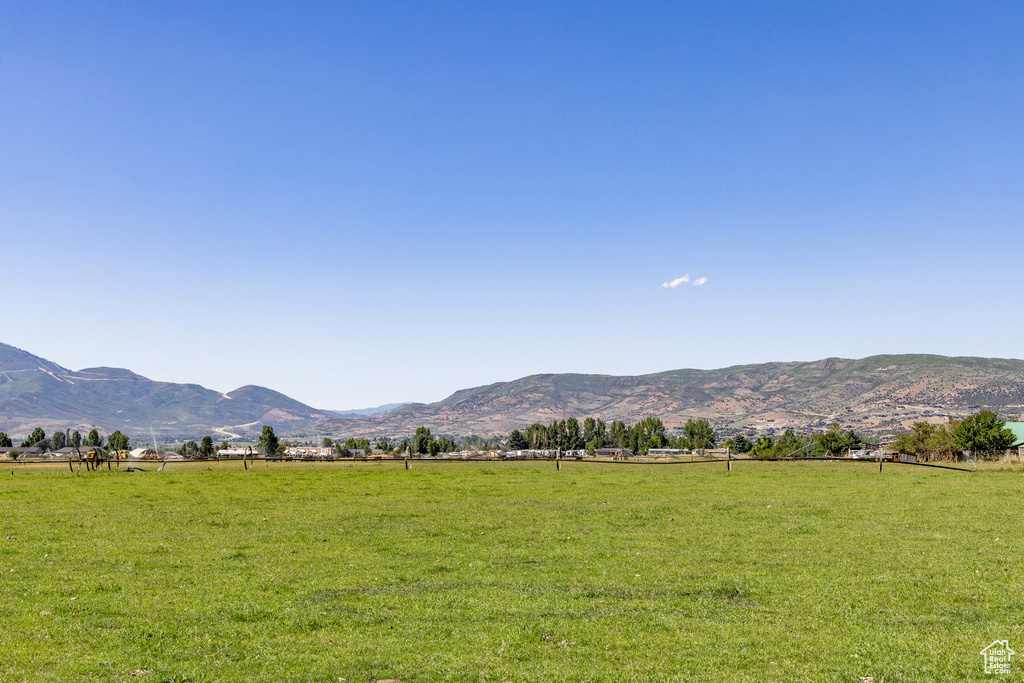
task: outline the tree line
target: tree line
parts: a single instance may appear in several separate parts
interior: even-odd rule
[[[1017,442],[1015,435],[993,411],[985,410],[961,420],[950,418],[946,424],[934,424],[922,421],[915,422],[909,431],[899,434],[890,446],[893,450],[914,455],[923,460],[950,460],[958,458],[963,451],[982,459],[991,459],[1003,453]]]
[[[23,448],[39,448],[42,453],[58,451],[66,447],[85,448],[104,448],[115,451],[126,451],[130,449],[130,439],[117,429],[106,438],[106,442],[96,429],[90,430],[84,439],[79,431],[57,431],[48,437],[42,428],[36,427],[19,446]],[[12,439],[4,432],[0,432],[0,447],[13,447]]]
[[[843,430],[839,422],[834,422],[824,433],[813,435],[796,434],[792,429],[787,429],[777,437],[763,435],[752,441],[742,434],[725,440],[722,445],[737,454],[746,454],[752,457],[762,458],[805,457],[822,457],[842,455],[863,444],[863,439],[851,430]]]
[[[1002,454],[1016,442],[1016,436],[994,412],[986,410],[962,419],[950,418],[946,424],[934,424],[922,421],[915,422],[909,431],[898,434],[888,446],[893,451],[915,455],[921,460],[955,460],[965,452],[982,459],[991,459]],[[824,433],[813,435],[798,435],[788,428],[780,437],[762,436],[753,441],[741,434],[722,443],[737,453],[766,458],[801,456],[830,456],[841,455],[864,445],[863,439],[851,430],[844,430],[837,421]]]
[[[586,417],[581,425],[577,418],[571,417],[564,420],[553,420],[551,424],[534,423],[524,430],[512,429],[504,445],[510,450],[585,450],[591,454],[601,448],[625,448],[636,454],[645,454],[652,448],[700,449],[715,448],[717,436],[707,419],[689,420],[685,425],[681,436],[669,437],[660,418],[646,418],[632,425],[616,420],[609,425],[601,418]]]
[[[412,438],[392,443],[383,438],[374,443],[365,438],[350,438],[336,441],[329,437],[323,437],[322,448],[331,448],[333,454],[339,457],[349,457],[357,450],[366,453],[375,450],[384,454],[399,455],[404,454],[436,456],[441,453],[448,453],[463,450],[490,450],[500,445],[498,441],[484,438],[474,435],[462,437],[445,436],[435,437],[429,428],[420,425]]]
[[[681,436],[669,437],[660,418],[647,418],[631,425],[615,420],[609,426],[603,419],[588,417],[582,423],[576,418],[554,420],[548,425],[535,423],[524,430],[513,429],[504,442],[498,437],[488,439],[474,435],[463,437],[435,436],[427,426],[418,426],[412,438],[393,443],[383,438],[374,444],[367,438],[349,438],[343,441],[324,436],[321,447],[330,448],[335,456],[349,457],[357,450],[367,453],[375,449],[385,454],[436,455],[463,450],[587,450],[592,453],[599,448],[627,448],[636,454],[646,454],[650,448],[669,448],[688,449],[715,448],[717,436],[707,419],[688,420]],[[262,444],[259,452],[264,453]]]
[[[191,458],[211,458],[215,453],[217,448],[214,444],[213,438],[207,434],[198,442],[191,440],[184,442],[177,452],[180,455]],[[223,441],[220,446],[221,449],[227,449],[231,446],[227,441]]]

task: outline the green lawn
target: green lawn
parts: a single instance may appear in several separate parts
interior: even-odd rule
[[[415,463],[411,472],[393,463],[276,463],[245,472],[240,464],[169,464],[166,472],[73,474],[60,467],[0,465],[0,680],[273,681],[736,681],[920,681],[1023,680],[1016,668],[1010,676],[985,676],[979,651],[998,638],[1024,654],[1023,471],[993,467],[971,474],[889,464],[881,474],[874,463],[737,463],[730,474],[722,463],[672,466],[599,465],[567,462],[558,473],[553,463]]]

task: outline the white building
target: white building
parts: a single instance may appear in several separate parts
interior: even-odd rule
[[[318,457],[323,458],[331,456],[333,452],[332,447],[302,446],[290,446],[285,448],[285,455],[292,457]]]

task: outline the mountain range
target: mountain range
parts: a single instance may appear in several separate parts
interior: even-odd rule
[[[34,428],[122,431],[136,439],[182,440],[211,434],[216,438],[253,440],[265,423],[285,437],[317,441],[322,437],[408,438],[422,424],[437,434],[489,436],[555,419],[594,417],[631,422],[647,417],[660,417],[671,434],[693,418],[708,418],[721,433],[769,434],[788,428],[804,432],[818,430],[835,421],[864,434],[892,433],[920,419],[936,422],[990,408],[1006,419],[1024,413],[1024,364],[1023,360],[925,355],[882,355],[859,359],[830,358],[811,362],[779,362],[737,366],[712,370],[685,369],[635,376],[576,374],[543,374],[458,391],[436,403],[391,404],[364,410],[339,412],[316,409],[270,389],[249,385],[224,394],[198,385],[154,381],[126,369],[99,367],[73,371],[14,347],[0,343],[0,430],[19,436]]]
[[[707,418],[722,433],[772,434],[788,427],[804,433],[820,430],[835,421],[862,434],[884,434],[904,429],[917,420],[936,422],[990,408],[1009,418],[1024,412],[1024,360],[926,355],[879,355],[861,359],[830,358],[811,362],[776,362],[708,370],[683,369],[638,376],[567,374],[544,374],[458,391],[442,401],[429,404],[410,404],[379,417],[339,419],[333,418],[296,430],[296,434],[404,438],[422,424],[441,434],[499,434],[537,422],[590,416],[634,422],[645,417],[661,417],[668,430],[680,430],[688,419]]]
[[[249,384],[225,394],[198,385],[154,381],[126,369],[105,367],[96,367],[75,371],[6,344],[0,344],[0,429],[12,434],[26,434],[38,425],[48,433],[58,429],[75,429],[82,431],[96,428],[105,433],[118,429],[135,438],[167,440],[193,439],[206,433],[218,438],[253,437],[266,423],[283,432],[317,422],[332,415],[328,411],[318,410],[270,389]]]

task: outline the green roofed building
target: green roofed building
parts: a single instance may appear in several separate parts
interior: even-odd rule
[[[1005,422],[1005,428],[1010,429],[1014,435],[1014,441],[1009,450],[1012,451],[1016,450],[1020,455],[1024,455],[1024,422]]]

